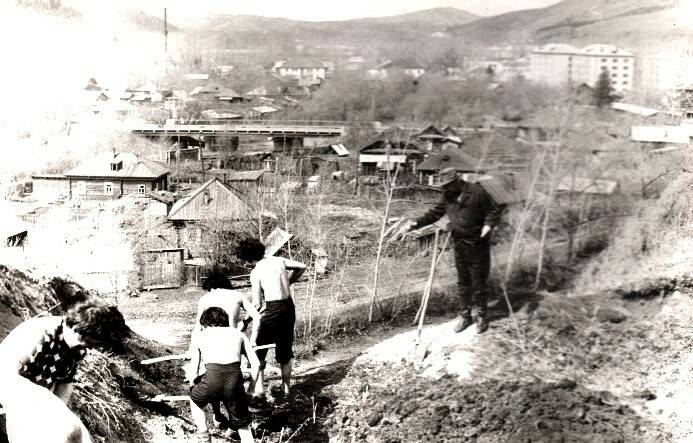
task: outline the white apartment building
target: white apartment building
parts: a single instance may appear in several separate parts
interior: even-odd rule
[[[632,90],[634,83],[635,55],[630,52],[612,45],[594,44],[581,49],[565,44],[548,44],[533,51],[530,55],[530,78],[539,82],[555,86],[570,84],[578,85],[584,83],[591,86],[595,85],[602,71],[607,71],[610,77],[612,86],[617,92]]]
[[[272,69],[282,77],[290,77],[300,79],[309,79],[313,81],[325,80],[328,68],[325,63],[308,59],[296,59],[294,60],[289,60],[276,62]]]
[[[641,71],[641,83],[643,87],[651,89],[666,90],[674,89],[691,84],[693,84],[693,49],[684,48],[682,49],[674,49],[646,55],[642,58]]]

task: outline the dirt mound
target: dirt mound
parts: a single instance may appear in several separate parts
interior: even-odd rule
[[[327,423],[334,442],[361,440],[394,443],[399,442],[428,441],[517,442],[559,441],[566,442],[620,442],[659,441],[663,439],[656,425],[640,417],[630,407],[620,404],[619,399],[607,391],[594,392],[570,380],[554,383],[491,380],[475,384],[460,383],[455,377],[448,376],[436,381],[414,375],[411,368],[402,367],[395,369],[388,365],[364,365],[354,367],[350,376],[364,381],[355,385],[348,399],[339,399],[334,413]],[[388,372],[387,382],[370,382],[373,373]]]
[[[164,363],[151,367],[139,365],[139,360],[171,353],[170,349],[131,333],[116,355],[91,349],[76,374],[75,390],[71,402],[71,407],[81,418],[96,441],[126,441],[131,442],[148,441],[150,433],[142,418],[155,412],[164,415],[178,415],[176,409],[163,405],[150,403],[146,399],[161,393],[178,392],[183,384],[181,371],[173,363]],[[23,320],[38,315],[61,315],[73,304],[95,294],[90,293],[77,284],[61,278],[39,281],[19,271],[0,265],[0,339]],[[3,416],[0,423],[0,442],[6,441]]]

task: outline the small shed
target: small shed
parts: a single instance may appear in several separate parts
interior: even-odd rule
[[[183,278],[184,248],[165,248],[163,249],[152,249],[140,251],[138,259],[141,273],[140,288],[146,290],[156,289],[177,288],[183,284]]]
[[[308,178],[306,185],[307,186],[306,193],[311,194],[311,193],[315,193],[317,192],[320,185],[320,175],[315,175]]]

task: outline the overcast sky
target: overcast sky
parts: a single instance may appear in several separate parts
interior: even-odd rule
[[[355,18],[391,15],[437,7],[451,6],[480,15],[488,16],[515,10],[546,7],[560,0],[354,0],[340,1],[318,0],[258,0],[254,1],[242,0],[148,0],[144,2],[136,0],[125,0],[136,8],[146,8],[147,12],[154,13],[162,10],[166,6],[173,22],[180,21],[181,16],[196,18],[212,13],[225,13],[234,15],[247,14],[289,18],[303,20],[341,20]],[[155,15],[162,15],[161,11]]]

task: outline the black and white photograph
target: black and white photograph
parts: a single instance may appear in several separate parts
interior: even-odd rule
[[[0,125],[0,443],[693,443],[693,0],[293,0],[0,0],[1,80]]]

